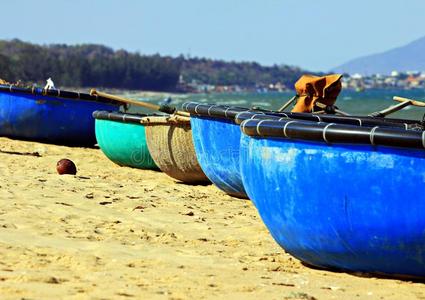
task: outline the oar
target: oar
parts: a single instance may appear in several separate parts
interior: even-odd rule
[[[369,116],[374,117],[384,117],[388,115],[398,111],[406,107],[411,105],[421,107],[425,107],[425,102],[423,102],[407,98],[400,97],[398,96],[394,96],[393,99],[394,101],[401,102],[397,104],[389,107],[380,111],[369,114]]]
[[[415,100],[407,98],[396,96],[394,96],[393,99],[394,101],[403,102],[409,102],[411,106],[412,105],[420,107],[425,107],[425,102]]]
[[[380,111],[374,112],[368,115],[368,116],[373,117],[384,117],[388,115],[398,111],[408,106],[412,105],[421,107],[425,107],[425,102],[423,102],[407,98],[399,97],[394,95],[393,100],[396,101],[401,102],[397,104],[384,109]]]
[[[410,105],[411,105],[410,101],[402,101],[402,102],[398,104],[387,108],[377,112],[374,112],[368,115],[368,116],[373,117],[384,117],[388,115],[398,111]]]
[[[298,95],[295,95],[280,108],[279,107],[278,112],[282,112],[294,102],[298,97]]]
[[[91,89],[90,91],[90,95],[94,96],[96,95],[105,98],[128,104],[144,107],[152,110],[156,110],[162,112],[170,114],[174,114],[184,116],[190,116],[190,114],[185,112],[179,111],[177,111],[175,107],[173,107],[166,105],[158,105],[146,102],[134,100],[102,92],[100,92],[95,89]]]

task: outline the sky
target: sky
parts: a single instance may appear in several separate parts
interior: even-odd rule
[[[40,44],[60,43],[73,44],[94,43],[144,54],[181,55],[219,59],[230,61],[255,61],[264,65],[283,64],[298,66],[310,71],[327,71],[351,59],[401,46],[425,35],[424,20],[425,0],[320,0],[173,0],[21,0],[1,2],[0,39],[18,39]]]

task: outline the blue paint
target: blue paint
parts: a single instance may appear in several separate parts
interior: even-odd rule
[[[272,139],[254,138],[243,136],[241,140],[241,173],[246,190],[275,240],[287,251],[301,260],[316,266],[354,271],[425,276],[425,151],[366,146],[345,146]]]
[[[241,133],[239,125],[230,120],[197,116],[192,116],[191,121],[192,135],[197,158],[203,171],[210,180],[219,188],[230,195],[241,198],[247,198],[243,185],[239,169],[239,150]]]
[[[42,141],[52,143],[61,144],[84,145],[92,146],[96,143],[95,134],[95,123],[91,113],[96,110],[117,110],[118,106],[114,104],[83,100],[68,99],[48,96],[17,93],[0,92],[0,136],[22,139]]]

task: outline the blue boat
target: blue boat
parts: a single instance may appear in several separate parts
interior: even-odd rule
[[[211,182],[229,195],[240,198],[247,198],[243,185],[239,170],[239,147],[241,132],[239,127],[234,120],[237,113],[248,110],[245,108],[238,108],[225,106],[211,105],[189,102],[182,105],[183,109],[191,113],[191,120],[192,136],[197,158],[202,169]]]
[[[349,124],[364,126],[384,126],[406,128],[417,123],[416,121],[362,117],[350,117],[331,115],[317,115],[306,113],[276,113],[268,111],[250,110],[246,108],[217,105],[201,104],[193,102],[188,102],[183,104],[183,109],[191,114],[191,123],[194,145],[200,165],[207,177],[219,188],[231,196],[242,198],[247,198],[240,173],[239,152],[241,133],[239,125],[242,121],[249,118],[258,119],[298,119],[322,122],[329,122]]]
[[[296,120],[269,120],[247,119],[240,124],[244,134],[241,140],[240,158],[242,179],[246,191],[273,237],[286,251],[308,264],[324,268],[334,268],[349,271],[425,277],[425,271],[425,199],[425,133],[423,125],[409,130],[381,126],[369,127],[328,123],[320,123]]]
[[[59,144],[92,146],[96,143],[95,132],[95,124],[92,114],[95,110],[118,110],[121,103],[88,94],[50,89],[30,88],[22,88],[14,86],[8,86],[0,85],[0,136]]]

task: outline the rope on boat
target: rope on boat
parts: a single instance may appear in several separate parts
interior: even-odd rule
[[[326,125],[323,130],[323,139],[326,143],[330,143],[329,142],[326,137],[326,130],[331,126],[336,124],[334,123],[330,123]]]
[[[425,149],[425,130],[422,134],[422,140],[423,146]]]
[[[190,126],[190,117],[188,117],[177,115],[173,115],[169,116],[149,116],[141,118],[140,123],[146,126],[159,125],[170,125],[187,126],[185,127]]]
[[[370,132],[370,141],[371,145],[375,146],[374,137],[375,131],[380,127],[376,126],[372,128]]]

